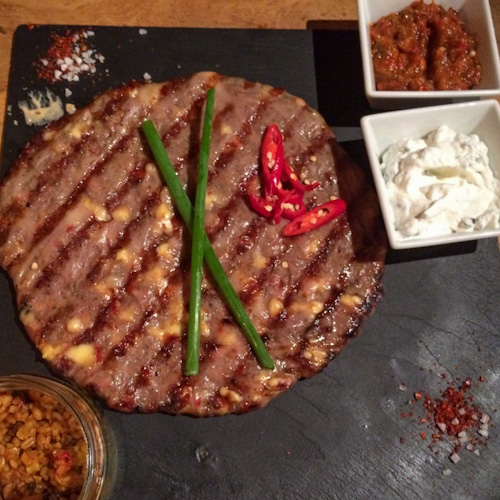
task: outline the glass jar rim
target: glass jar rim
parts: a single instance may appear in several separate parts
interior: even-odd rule
[[[116,464],[113,459],[116,455],[114,434],[105,420],[103,412],[91,398],[77,388],[64,381],[41,375],[23,374],[0,375],[0,391],[13,390],[21,391],[32,390],[38,391],[53,397],[62,404],[73,414],[82,430],[87,447],[86,470],[81,492],[78,500],[93,500],[109,498],[113,484],[116,471]]]

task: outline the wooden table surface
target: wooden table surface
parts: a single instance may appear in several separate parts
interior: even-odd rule
[[[288,29],[305,29],[318,21],[333,26],[355,26],[357,21],[357,0],[311,0],[307,1],[293,0],[205,0],[162,0],[150,2],[146,4],[131,0],[108,0],[104,2],[96,0],[0,0],[0,137],[2,137],[11,47],[13,34],[19,24],[62,24],[134,26],[193,27]],[[490,0],[496,32],[497,40],[500,40],[500,0]]]

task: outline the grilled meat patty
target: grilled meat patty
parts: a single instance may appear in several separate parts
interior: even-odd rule
[[[302,100],[274,87],[207,72],[161,84],[134,84],[105,93],[72,116],[48,126],[24,148],[0,188],[0,262],[14,282],[21,319],[31,339],[54,371],[96,394],[115,410],[178,413],[206,416],[243,412],[264,405],[299,379],[320,372],[355,333],[380,298],[386,240],[380,223],[377,200],[358,166],[342,151],[322,117]],[[203,109],[208,87],[217,87],[206,203],[206,231],[229,277],[276,364],[273,372],[260,368],[239,328],[208,274],[204,275],[199,376],[183,377],[189,290],[189,236],[175,210],[139,128],[144,119],[153,119],[179,176],[192,196],[195,185]],[[284,238],[280,233],[286,221],[276,224],[251,210],[247,193],[261,194],[260,153],[263,135],[270,123],[277,123],[283,133],[285,154],[297,173],[321,185],[304,196],[308,209],[336,197],[346,199],[348,211],[330,224],[299,236]]]

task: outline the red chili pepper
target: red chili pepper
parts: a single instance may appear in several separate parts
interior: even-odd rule
[[[284,161],[282,175],[283,180],[288,180],[292,184],[293,188],[302,193],[314,189],[319,186],[319,182],[317,181],[307,185],[302,183],[297,175],[289,164],[285,159]]]
[[[253,194],[249,194],[250,203],[253,209],[260,214],[267,217],[271,217],[275,209],[276,205],[275,201],[268,196],[265,198],[260,197]]]
[[[327,223],[342,214],[346,208],[346,204],[344,200],[340,199],[336,199],[328,202],[316,207],[293,220],[283,228],[282,234],[285,236],[291,236],[301,234],[317,228]]]
[[[281,208],[283,217],[289,220],[293,220],[300,216],[306,212],[306,207],[303,198],[302,194],[293,190],[288,192],[286,196],[280,199],[280,208]]]
[[[283,139],[280,130],[276,124],[271,124],[267,130],[263,141],[262,152],[262,161],[265,184],[265,190],[266,194],[277,194],[281,189],[281,174],[283,169],[284,157],[284,152]]]

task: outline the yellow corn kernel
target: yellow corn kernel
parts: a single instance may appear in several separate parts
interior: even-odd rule
[[[86,367],[90,367],[96,363],[96,354],[94,346],[90,344],[81,344],[74,346],[70,347],[65,353],[67,357],[75,363]]]
[[[226,135],[231,135],[233,134],[233,130],[231,126],[227,124],[223,124],[221,127],[221,134]]]
[[[294,302],[290,307],[290,312],[295,313],[300,312],[298,313],[313,314],[318,314],[322,311],[324,306],[321,302],[317,301],[307,301],[305,302]]]
[[[243,397],[241,395],[234,391],[226,387],[221,387],[219,391],[219,392],[221,396],[226,398],[231,402],[238,402],[242,401]]]
[[[271,298],[268,303],[268,311],[269,315],[273,318],[277,316],[282,312],[284,308],[284,304],[283,301],[277,298]]]
[[[120,319],[126,322],[132,322],[135,318],[136,315],[134,309],[130,307],[131,308],[126,308],[121,310],[119,315]]]
[[[48,344],[44,344],[46,345],[41,346],[40,350],[42,355],[42,358],[49,361],[54,359],[59,353],[61,349],[61,347]]]
[[[156,252],[159,257],[161,257],[165,258],[170,256],[171,252],[171,247],[169,243],[162,243],[156,248]]]
[[[163,279],[164,275],[164,271],[162,267],[158,265],[153,267],[146,273],[146,275],[148,280],[154,283],[160,284]]]
[[[150,162],[149,164],[148,162],[145,168],[147,174],[149,175],[153,175],[157,172],[157,168],[154,164]]]
[[[130,252],[126,249],[120,249],[116,254],[116,260],[126,263],[130,262],[131,258],[131,256]]]
[[[354,294],[345,293],[340,296],[339,302],[343,305],[347,307],[354,307],[359,306],[362,302],[363,298],[358,295]]]
[[[118,207],[112,211],[112,218],[117,221],[122,222],[127,222],[129,221],[131,216],[129,208],[126,206],[120,206]]]
[[[256,252],[254,256],[254,265],[256,269],[263,269],[265,268],[267,264],[267,260],[263,255],[261,252]]]
[[[165,203],[162,203],[156,208],[155,213],[155,217],[159,219],[171,219],[172,217],[172,212],[169,206]]]
[[[98,221],[105,222],[111,220],[111,216],[107,210],[104,206],[97,203],[85,195],[83,198],[83,204],[87,209],[93,213],[95,217]]]
[[[69,319],[66,324],[66,330],[70,333],[74,334],[81,333],[83,332],[85,328],[83,323],[79,318],[75,317],[70,319]]]
[[[216,203],[217,199],[217,195],[213,193],[208,193],[207,191],[205,202],[205,208],[208,209],[212,207]]]

